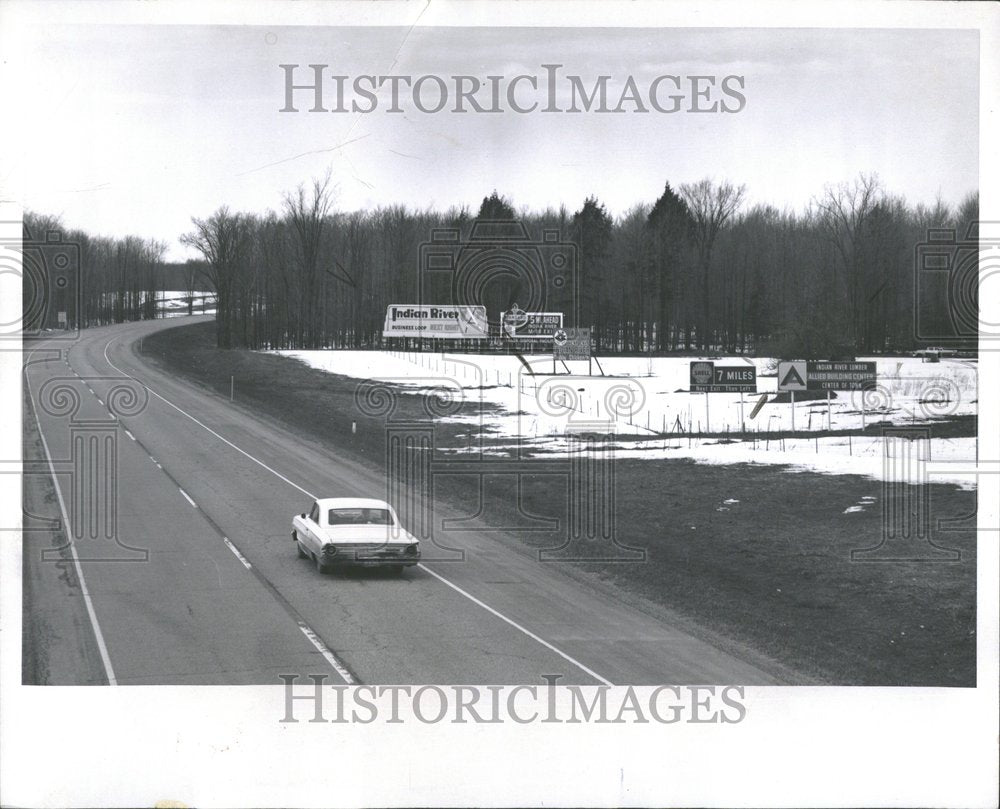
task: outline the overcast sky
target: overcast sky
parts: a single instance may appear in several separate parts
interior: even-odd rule
[[[108,235],[135,234],[167,241],[172,260],[189,255],[176,241],[194,216],[206,216],[220,205],[257,212],[279,207],[282,193],[332,167],[340,210],[398,203],[443,208],[464,203],[474,209],[495,188],[521,208],[579,207],[586,195],[596,195],[614,215],[657,197],[668,180],[675,185],[708,176],[747,184],[751,200],[800,210],[828,184],[849,180],[861,172],[878,172],[887,188],[913,202],[958,201],[978,185],[978,34],[974,31],[785,29],[716,29],[326,28],[178,26],[50,26],[35,31],[24,65],[22,120],[29,135],[20,152],[26,208],[61,215],[66,225]],[[746,106],[737,114],[543,114],[421,114],[407,100],[405,114],[386,114],[387,90],[374,113],[279,113],[284,100],[282,63],[331,65],[328,73],[363,74],[543,76],[542,63],[557,63],[589,83],[607,73],[615,100],[630,74],[643,91],[658,74],[743,75]]]

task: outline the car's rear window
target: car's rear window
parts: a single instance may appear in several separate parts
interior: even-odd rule
[[[391,513],[386,509],[374,508],[338,508],[328,510],[328,522],[329,526],[346,525],[392,525]]]

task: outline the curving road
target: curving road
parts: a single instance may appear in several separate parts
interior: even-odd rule
[[[543,674],[563,674],[562,684],[776,684],[788,679],[777,666],[754,664],[691,635],[661,611],[628,606],[608,591],[506,546],[488,534],[466,534],[464,563],[426,563],[396,579],[373,570],[323,576],[297,555],[289,538],[289,520],[316,496],[365,495],[384,491],[383,480],[221,397],[178,380],[145,361],[138,348],[141,336],[179,324],[173,319],[85,330],[71,345],[41,340],[26,344],[26,381],[32,404],[23,414],[27,426],[38,422],[44,441],[42,471],[53,472],[59,495],[48,516],[62,516],[79,538],[56,559],[29,531],[26,561],[32,572],[31,608],[55,623],[87,628],[30,642],[78,645],[79,669],[100,672],[100,681],[118,684],[276,684],[280,673],[328,673],[330,682],[507,684],[540,683]],[[116,492],[101,487],[102,457],[115,459]],[[51,681],[75,681],[68,669],[60,674],[58,660],[73,656],[64,649],[52,655]],[[128,389],[146,391],[139,401],[128,401]],[[70,575],[51,575],[54,569],[72,568]]]

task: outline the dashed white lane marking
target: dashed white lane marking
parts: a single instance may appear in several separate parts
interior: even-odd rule
[[[135,441],[135,438],[133,434],[127,429],[124,430],[124,431],[128,438],[134,441]]]
[[[191,505],[193,507],[197,508],[197,504],[195,502],[182,488],[178,487],[178,490]]]
[[[223,540],[226,545],[244,566],[248,571],[252,568],[251,564],[230,541],[227,537],[223,537]]]
[[[349,685],[355,684],[355,680],[350,673],[340,662],[322,640],[308,625],[301,621],[297,621],[297,625],[304,635],[314,646],[326,660],[343,679]]]
[[[103,401],[98,397],[97,399],[99,403],[99,404],[103,406]]]
[[[151,394],[204,429],[212,435],[221,441],[302,493],[315,500],[315,496],[274,469],[230,441],[184,410],[143,383],[136,380]],[[113,364],[107,354],[107,350],[114,338],[104,346],[104,358],[110,367],[127,377],[132,378],[123,370]]]
[[[524,627],[473,596],[441,575],[420,563],[418,566],[451,588],[530,638],[536,641],[600,682],[609,686],[614,685],[610,681],[594,672],[583,664]],[[204,429],[224,443],[302,493],[311,499],[317,499],[317,496],[295,483],[260,460],[236,445],[175,404],[153,390],[146,384],[135,380],[151,394]],[[342,666],[312,629],[300,622],[300,628],[334,668],[350,685],[354,682],[346,668]],[[131,378],[126,372],[113,364],[108,355],[108,349],[114,337],[106,343],[103,351],[104,357],[109,366],[126,377]]]
[[[100,656],[109,685],[116,686],[117,681],[103,634],[100,627],[76,549],[75,543],[70,539],[69,546],[81,592],[99,651]],[[33,405],[32,409],[50,471],[52,482],[56,492],[66,535],[71,538],[73,531],[46,439]],[[29,397],[31,396],[30,383],[26,374],[25,379],[28,386]]]

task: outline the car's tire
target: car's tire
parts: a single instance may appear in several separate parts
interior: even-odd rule
[[[295,543],[298,558],[302,559],[304,558],[308,558],[308,554],[303,550],[302,546],[297,537],[297,533],[293,531],[292,534],[293,540]]]

